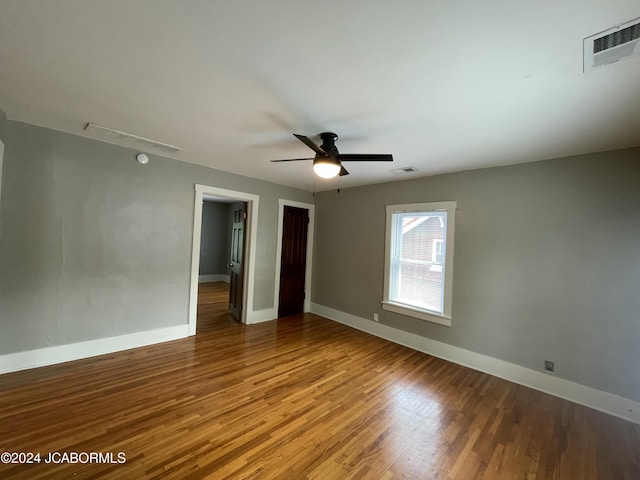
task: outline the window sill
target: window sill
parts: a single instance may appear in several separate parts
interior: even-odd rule
[[[410,306],[393,303],[386,301],[382,301],[382,308],[385,310],[420,319],[441,325],[450,327],[452,324],[451,318],[439,315],[428,311],[410,307]]]

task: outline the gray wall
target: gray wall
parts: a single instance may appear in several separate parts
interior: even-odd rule
[[[188,322],[189,280],[194,201],[194,184],[198,183],[260,195],[255,274],[254,309],[273,307],[278,199],[282,197],[304,202],[313,201],[310,193],[152,155],[149,165],[143,167],[134,161],[135,151],[110,144],[20,123],[8,121],[5,132],[4,185],[0,207],[0,221],[3,226],[0,236],[0,355],[16,352],[184,324]]]
[[[229,204],[210,201],[205,201],[203,205],[200,256],[200,275],[228,274],[227,265],[230,259],[230,245],[231,227],[229,209]]]
[[[640,173],[640,148],[548,161],[458,173],[316,194],[316,230],[312,302],[369,319],[377,311],[380,322],[400,329],[537,370],[543,370],[543,359],[555,361],[558,376],[640,402]],[[441,326],[382,310],[385,221],[385,205],[389,204],[457,200],[453,294],[453,327]]]

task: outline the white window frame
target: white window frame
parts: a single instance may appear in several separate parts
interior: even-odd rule
[[[0,139],[0,201],[1,203],[2,191],[2,183],[3,163],[4,147],[4,143]]]
[[[455,217],[457,202],[453,201],[390,205],[386,205],[386,229],[385,252],[384,285],[384,295],[381,306],[385,310],[446,326],[451,326],[452,322],[451,312],[452,308],[453,273]],[[442,314],[415,306],[391,301],[390,297],[392,244],[393,217],[394,213],[406,213],[411,212],[422,213],[435,212],[433,211],[446,212],[447,216],[446,237],[444,267],[444,297]]]

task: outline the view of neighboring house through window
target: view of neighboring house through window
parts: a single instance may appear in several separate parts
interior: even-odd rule
[[[444,238],[433,239],[432,258],[433,265],[432,266],[432,272],[434,266],[440,267],[438,271],[442,271],[441,267],[444,262],[444,241],[443,243]],[[441,229],[444,230],[444,228]]]
[[[387,206],[387,238],[386,245],[384,309],[446,325],[451,325],[451,303],[454,223],[456,202],[431,203]]]

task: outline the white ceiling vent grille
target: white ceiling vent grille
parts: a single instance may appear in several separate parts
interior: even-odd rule
[[[584,39],[583,45],[584,59],[584,72],[588,71],[601,66],[640,55],[640,18],[639,18],[591,36]]]
[[[107,140],[117,144],[121,144],[125,143],[131,146],[139,148],[143,150],[153,149],[167,153],[176,153],[181,151],[181,149],[177,147],[124,132],[105,127],[91,123],[88,123],[85,128],[86,131],[98,134],[109,139]]]

